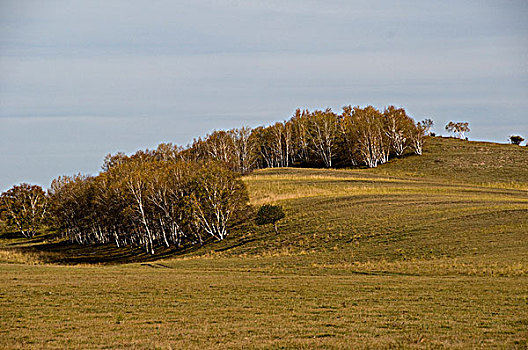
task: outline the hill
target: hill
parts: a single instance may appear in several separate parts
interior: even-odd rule
[[[110,246],[80,247],[54,241],[45,236],[29,242],[5,237],[1,241],[0,259],[1,293],[7,302],[0,307],[4,346],[10,348],[53,347],[226,348],[319,348],[502,347],[527,347],[528,241],[528,148],[515,146],[441,138],[428,138],[422,155],[396,159],[376,169],[315,169],[281,168],[261,170],[243,178],[249,188],[251,204],[275,203],[284,206],[286,218],[279,223],[279,235],[270,227],[260,227],[249,223],[231,234],[229,239],[196,250],[164,251],[152,258],[132,249],[118,250]],[[48,262],[76,263],[111,262],[111,266],[85,265],[56,266]]]
[[[509,144],[502,144],[486,142],[468,141],[452,138],[433,137],[426,139],[424,152],[422,156],[414,156],[391,162],[382,167],[373,170],[378,173],[399,174],[466,183],[526,188],[528,181],[528,173],[526,169],[528,165],[528,148]]]
[[[388,269],[392,265],[388,262],[397,262],[417,268],[421,262],[437,270],[446,272],[459,264],[461,270],[486,271],[506,269],[527,271],[528,245],[526,238],[528,213],[528,149],[515,146],[437,138],[427,140],[424,155],[395,160],[384,166],[374,169],[346,170],[296,169],[265,169],[245,178],[250,190],[252,203],[256,205],[271,202],[284,205],[287,211],[287,218],[282,224],[282,234],[275,236],[270,229],[268,234],[258,231],[250,243],[240,246],[231,253],[246,254],[302,254],[317,252],[325,256],[313,260],[343,261],[343,264],[383,261]]]
[[[422,263],[440,271],[452,269],[457,266],[465,270],[498,271],[513,269],[523,274],[527,270],[528,244],[525,235],[528,213],[528,148],[511,145],[465,141],[457,139],[436,137],[426,139],[424,154],[397,159],[375,169],[324,169],[276,168],[259,170],[243,178],[249,190],[251,204],[255,206],[270,203],[283,205],[287,215],[279,224],[281,234],[277,235],[270,227],[258,227],[251,222],[236,230],[227,240],[199,249],[185,249],[178,251],[160,248],[154,258],[135,248],[118,249],[110,245],[79,246],[42,236],[30,241],[23,239],[3,240],[3,247],[15,249],[2,253],[27,261],[32,259],[50,262],[75,263],[112,263],[156,260],[174,255],[182,257],[208,256],[253,257],[278,255],[298,258],[303,266],[308,263],[349,264],[382,264],[376,268],[388,268],[392,262],[405,263],[415,269]]]

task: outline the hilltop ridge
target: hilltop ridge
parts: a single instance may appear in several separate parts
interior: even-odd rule
[[[467,141],[456,138],[428,137],[425,142],[424,151],[421,157],[411,156],[389,162],[373,172],[392,174],[409,175],[439,179],[443,178],[450,181],[475,183],[477,184],[510,183],[527,186],[528,180],[528,147],[506,144],[478,141]]]

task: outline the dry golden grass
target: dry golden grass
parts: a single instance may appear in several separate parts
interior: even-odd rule
[[[36,265],[45,264],[49,259],[49,253],[34,251],[26,251],[26,252],[13,249],[0,249],[0,263],[23,264],[32,265]]]
[[[427,139],[424,157],[411,157],[394,161],[378,169],[344,170],[305,169],[267,169],[246,177],[252,203],[256,205],[271,202],[283,205],[288,216],[279,223],[279,235],[271,228],[248,224],[232,233],[229,239],[174,256],[174,251],[164,251],[155,258],[137,250],[102,246],[81,247],[36,239],[28,243],[18,239],[0,239],[0,348],[15,349],[40,348],[132,348],[149,349],[260,348],[383,349],[406,348],[528,348],[528,171],[528,150],[508,146],[440,139]],[[115,264],[110,266],[77,265],[73,266],[52,266],[51,261],[65,263],[96,261]],[[135,264],[116,264],[129,261],[141,261]]]
[[[439,348],[526,347],[528,316],[526,287],[527,277],[451,276],[410,276],[391,274],[346,273],[341,270],[311,268],[312,274],[299,273],[295,271],[236,269],[237,265],[215,267],[214,261],[207,259],[158,264],[105,267],[33,266],[0,265],[0,325],[1,347],[11,349],[46,348],[138,348],[142,349],[255,348]],[[253,263],[257,266],[267,263],[258,259]]]
[[[442,258],[436,258],[429,260],[414,259],[399,261],[387,261],[383,260],[362,262],[327,264],[321,264],[315,263],[311,265],[316,268],[329,269],[348,270],[358,272],[399,273],[411,275],[430,276],[464,275],[465,276],[491,276],[514,277],[523,276],[528,277],[528,264],[523,262],[507,263],[486,263],[481,261],[473,262],[469,260]]]

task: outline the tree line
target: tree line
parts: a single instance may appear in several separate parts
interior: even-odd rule
[[[95,177],[81,176],[61,177],[53,181],[49,192],[50,206],[49,210],[54,225],[67,235],[71,241],[82,244],[114,242],[118,247],[128,245],[141,246],[153,255],[155,246],[160,245],[180,247],[183,243],[202,244],[208,236],[222,241],[227,235],[229,228],[249,213],[247,190],[239,175],[229,169],[219,161],[191,162],[179,159],[166,158],[166,154],[159,150],[150,152],[139,152],[130,157],[123,156],[111,157],[105,163],[105,170]]]
[[[363,165],[369,167],[375,167],[386,162],[393,157],[400,157],[407,153],[421,154],[424,134],[431,126],[428,120],[416,124],[404,109],[391,106],[382,111],[370,106],[364,108],[346,106],[339,115],[330,109],[310,111],[298,109],[290,120],[256,128],[243,127],[224,131],[215,131],[203,138],[199,138],[186,148],[169,144],[161,144],[154,150],[141,150],[130,156],[120,153],[106,156],[101,172],[95,176],[78,175],[57,177],[46,194],[39,186],[24,184],[16,186],[0,195],[0,211],[4,219],[27,237],[32,237],[43,223],[74,242],[80,244],[113,243],[120,247],[129,245],[142,247],[153,255],[156,246],[179,247],[185,244],[202,244],[209,239],[223,240],[234,225],[246,221],[254,213],[249,205],[248,192],[240,176],[260,168],[303,166],[326,167]]]
[[[245,127],[223,131],[215,131],[203,138],[195,139],[191,146],[183,151],[184,156],[191,159],[215,159],[226,163],[231,170],[246,174],[255,169],[281,167],[300,166],[323,167],[340,167],[364,165],[368,167],[375,167],[388,161],[393,157],[401,157],[407,152],[422,155],[424,131],[428,128],[423,122],[416,123],[409,117],[404,109],[391,106],[382,111],[370,106],[364,108],[345,106],[341,114],[334,113],[331,109],[310,111],[298,109],[291,119],[265,127],[261,126],[253,129]]]
[[[120,153],[106,157],[102,171],[96,176],[81,175],[61,176],[53,180],[47,194],[40,186],[24,184],[16,186],[1,194],[0,205],[2,216],[8,224],[30,239],[42,225],[47,225],[72,242],[80,244],[113,243],[120,247],[128,245],[142,247],[149,253],[154,254],[156,246],[180,247],[184,244],[202,244],[209,238],[223,240],[232,226],[244,221],[251,215],[247,190],[241,179],[241,174],[232,171],[222,162],[213,160],[203,161],[190,161],[182,159],[179,148],[162,143],[156,150],[139,151],[130,157]]]

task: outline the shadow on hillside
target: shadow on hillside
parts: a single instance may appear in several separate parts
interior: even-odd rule
[[[17,252],[38,256],[38,260],[45,263],[73,265],[78,264],[107,264],[146,263],[173,257],[186,256],[197,256],[209,253],[222,252],[241,246],[254,240],[245,238],[234,231],[231,238],[220,242],[210,238],[204,241],[204,246],[187,244],[178,248],[176,247],[156,246],[154,255],[148,253],[140,247],[127,246],[118,248],[115,244],[94,244],[80,245],[64,239],[59,239],[52,233],[41,234],[33,238],[25,238],[16,232],[0,233],[0,249],[11,250]]]
[[[16,249],[22,252],[33,252],[40,253],[41,258],[47,263],[64,264],[118,264],[144,262],[150,262],[166,258],[189,254],[199,250],[203,247],[197,246],[188,246],[179,248],[171,247],[156,247],[154,255],[147,253],[145,250],[138,247],[118,247],[114,244],[98,244],[80,245],[65,241],[58,242],[47,242],[35,245],[17,247]]]

